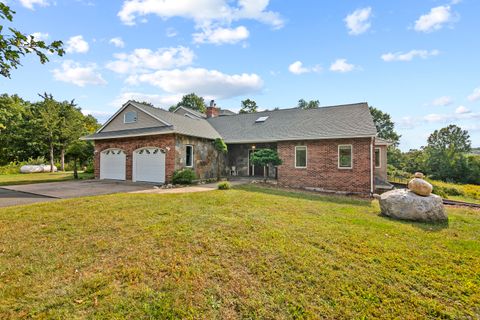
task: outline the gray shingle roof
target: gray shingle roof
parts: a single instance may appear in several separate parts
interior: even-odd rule
[[[228,143],[274,142],[278,141],[364,137],[376,136],[377,132],[367,103],[362,103],[318,108],[305,110],[296,108],[245,114],[238,114],[205,119],[194,119],[178,114],[132,101],[128,103],[166,122],[168,126],[162,126],[151,128],[133,129],[108,132],[99,132],[83,138],[89,140],[103,139],[170,133],[176,133],[209,139],[222,138]],[[260,117],[268,117],[266,121],[259,123],[255,122]]]
[[[233,116],[206,119],[220,134],[226,143],[238,143],[276,141],[342,138],[375,136],[377,132],[367,103],[354,104],[326,107],[305,110],[297,108],[246,114],[240,114]],[[264,123],[255,123],[256,119],[263,116],[269,116]]]

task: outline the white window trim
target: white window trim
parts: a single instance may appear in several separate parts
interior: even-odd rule
[[[308,164],[308,150],[307,146],[295,146],[295,155],[294,153],[295,161],[294,159],[295,164],[295,168],[298,169],[303,169],[307,168]],[[296,157],[297,152],[297,148],[305,148],[305,154],[306,152],[305,159],[305,166],[297,166],[297,155]]]
[[[126,124],[133,123],[137,122],[138,118],[138,113],[135,111],[126,111],[124,114],[124,123]],[[135,113],[135,120],[133,121],[126,121],[126,115],[129,113]]]
[[[189,168],[193,168],[194,166],[194,149],[193,145],[187,144],[189,145],[185,145],[185,167]],[[191,165],[188,165],[187,162],[187,148],[190,147],[191,147]]]
[[[381,157],[381,153],[382,151],[380,147],[375,147],[375,150],[374,155],[376,155],[376,150],[379,150],[378,155],[379,155],[378,157],[379,161],[378,159],[379,166],[376,165],[376,162],[375,163],[375,168],[381,168],[382,166]],[[376,161],[376,157],[375,156],[375,161]]]
[[[352,169],[353,167],[353,145],[349,144],[344,144],[342,145],[338,145],[337,153],[338,163],[338,169]],[[340,148],[342,148],[343,147],[349,147],[351,151],[351,159],[350,166],[348,167],[342,167],[340,164]]]

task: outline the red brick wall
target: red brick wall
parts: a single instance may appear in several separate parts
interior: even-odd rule
[[[175,166],[175,138],[173,134],[163,135],[139,137],[104,140],[99,140],[95,141],[95,154],[94,161],[95,177],[98,179],[100,175],[100,153],[104,150],[111,148],[118,148],[124,150],[126,153],[126,180],[132,180],[132,173],[133,151],[143,147],[157,147],[165,149],[168,147],[170,150],[167,149],[165,158],[166,172],[166,182],[171,182]]]
[[[370,154],[371,142],[371,138],[360,138],[356,139],[347,139],[325,140],[303,141],[279,142],[277,149],[280,157],[284,163],[278,167],[278,183],[285,186],[296,187],[300,188],[309,187],[318,188],[328,190],[364,193],[370,193],[371,175],[371,158]],[[352,148],[353,164],[352,169],[338,169],[338,144],[351,144]],[[295,168],[295,146],[307,146],[307,168],[303,169],[299,168]]]

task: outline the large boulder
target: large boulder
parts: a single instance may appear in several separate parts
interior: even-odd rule
[[[431,194],[428,196],[420,196],[406,189],[397,189],[382,194],[379,200],[382,214],[389,217],[402,220],[407,220],[427,222],[446,222],[448,219],[441,197]]]
[[[45,165],[41,164],[43,165],[25,165],[20,168],[20,172],[23,173],[33,173],[50,172],[51,165]],[[57,172],[57,167],[55,166],[53,166],[53,171],[56,172]]]

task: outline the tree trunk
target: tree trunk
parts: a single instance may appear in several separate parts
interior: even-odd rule
[[[54,146],[52,142],[50,145],[50,172],[54,172]]]
[[[59,170],[64,171],[65,171],[65,146],[62,146],[61,149],[61,157],[60,159],[61,169]]]
[[[267,180],[267,173],[266,166],[263,167],[264,171],[264,181],[266,184]]]
[[[77,158],[74,158],[74,168],[73,166],[74,174],[74,179],[78,179],[77,164]]]

